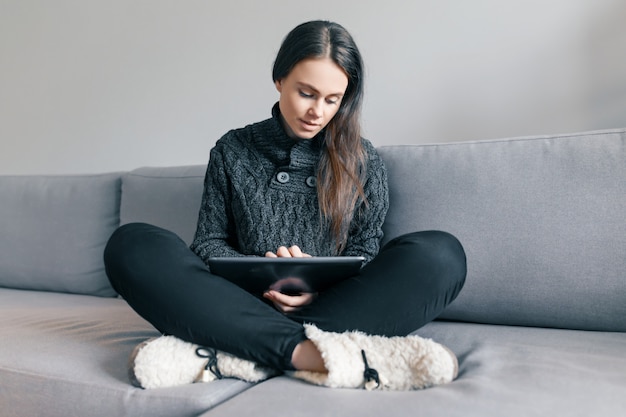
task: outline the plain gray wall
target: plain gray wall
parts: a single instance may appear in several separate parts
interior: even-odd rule
[[[365,135],[377,145],[470,140],[600,129],[626,126],[626,2],[622,0],[491,0],[354,1],[232,0],[220,2],[193,0],[0,0],[0,174],[85,173],[132,169],[141,166],[160,166],[206,163],[211,146],[227,130],[269,117],[271,107],[278,97],[271,80],[271,66],[283,36],[299,22],[320,18],[338,21],[351,31],[363,54],[367,70],[366,100],[363,117]]]

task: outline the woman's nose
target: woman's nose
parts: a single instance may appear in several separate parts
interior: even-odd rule
[[[310,109],[309,110],[310,114],[316,117],[317,118],[321,117],[323,113],[323,104],[321,100],[315,100]]]

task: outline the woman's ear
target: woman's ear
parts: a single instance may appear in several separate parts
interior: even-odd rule
[[[275,83],[276,88],[279,93],[282,93],[282,79],[278,80],[276,80]]]

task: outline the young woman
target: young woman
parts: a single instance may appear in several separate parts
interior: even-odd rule
[[[285,37],[273,67],[273,79],[280,97],[269,119],[226,133],[211,151],[195,239],[189,249],[174,233],[146,224],[125,224],[113,234],[105,251],[105,265],[112,285],[140,315],[166,335],[140,344],[132,354],[131,373],[134,384],[148,388],[195,382],[202,370],[205,381],[228,376],[256,382],[280,371],[323,386],[395,389],[417,389],[452,381],[457,375],[457,359],[450,350],[430,340],[406,335],[435,318],[459,294],[465,279],[466,270],[464,249],[456,239],[445,232],[419,232],[397,237],[381,249],[382,225],[389,205],[386,169],[371,143],[360,137],[360,113],[363,95],[363,65],[359,51],[349,33],[336,22],[314,21],[299,25]],[[306,293],[291,295],[268,289],[260,298],[211,273],[206,263],[211,256],[255,256],[284,257],[361,255],[367,260],[359,275],[318,294]]]

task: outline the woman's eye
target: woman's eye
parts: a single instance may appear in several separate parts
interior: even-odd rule
[[[325,101],[329,104],[333,105],[338,103],[338,99],[328,99]]]
[[[306,98],[311,98],[314,96],[311,94],[309,94],[303,91],[299,91],[300,96]]]

